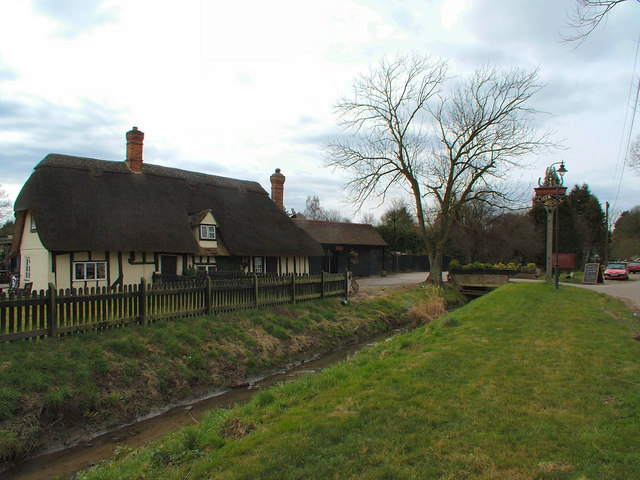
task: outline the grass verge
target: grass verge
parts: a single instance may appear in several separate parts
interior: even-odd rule
[[[546,284],[519,283],[507,285],[410,333],[380,345],[324,372],[259,393],[250,403],[226,411],[212,410],[201,424],[182,429],[160,441],[79,475],[82,480],[131,479],[303,479],[324,478],[357,479],[636,479],[640,472],[640,453],[637,443],[640,433],[640,344],[637,340],[639,322],[622,304],[605,295],[568,286],[557,290]]]
[[[220,387],[233,385],[249,375],[261,373],[375,334],[411,320],[407,314],[432,292],[416,291],[411,293],[390,292],[388,296],[362,299],[354,298],[345,308],[338,299],[304,302],[300,304],[233,312],[209,317],[193,317],[161,322],[146,327],[132,326],[104,331],[92,331],[55,340],[49,339],[0,344],[0,468],[45,448],[88,436],[99,430],[131,421],[155,408],[197,396]]]

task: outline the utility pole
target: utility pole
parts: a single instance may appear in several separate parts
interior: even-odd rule
[[[608,255],[609,233],[609,204],[608,200],[605,204],[605,227],[606,225],[605,233],[606,237],[605,238],[605,247],[604,264],[607,265],[608,263]]]

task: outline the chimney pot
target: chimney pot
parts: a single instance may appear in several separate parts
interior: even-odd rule
[[[284,210],[284,185],[286,178],[281,172],[281,168],[276,168],[275,173],[271,175],[270,179],[271,183],[271,197],[272,199],[280,209]]]
[[[126,153],[126,164],[131,171],[135,173],[142,173],[143,153],[143,145],[144,133],[138,130],[138,128],[134,126],[130,131],[126,133],[127,146]]]

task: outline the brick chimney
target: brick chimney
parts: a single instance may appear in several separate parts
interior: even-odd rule
[[[130,131],[126,133],[127,146],[126,157],[126,163],[131,172],[138,173],[142,173],[143,153],[143,145],[144,133],[134,126]]]
[[[275,173],[270,176],[271,186],[271,197],[272,199],[280,209],[284,210],[284,185],[286,178],[281,172],[281,168],[276,168]]]

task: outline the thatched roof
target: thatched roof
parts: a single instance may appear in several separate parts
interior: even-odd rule
[[[371,224],[363,224],[343,222],[335,222],[301,219],[303,218],[293,218],[294,222],[318,242],[322,244],[372,246],[383,246],[388,245]]]
[[[39,163],[24,186],[15,203],[16,217],[31,209],[42,244],[50,251],[136,251],[178,253],[199,253],[199,247],[191,225],[193,219],[209,209],[218,223],[219,239],[232,256],[272,256],[289,255],[316,256],[324,254],[321,246],[293,223],[286,213],[277,207],[259,183],[234,179],[148,164],[143,164],[143,173],[132,173],[124,163],[50,153]]]

